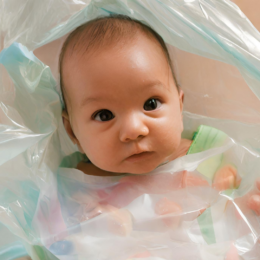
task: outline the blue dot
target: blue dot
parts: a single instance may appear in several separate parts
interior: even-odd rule
[[[72,242],[64,240],[62,241],[60,241],[56,242],[50,246],[49,250],[54,254],[57,255],[67,255],[71,253],[72,253],[73,249],[73,245]]]

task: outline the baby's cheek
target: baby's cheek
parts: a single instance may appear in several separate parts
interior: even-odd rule
[[[106,159],[106,155],[105,157],[106,151],[104,148],[106,146],[102,146],[102,142],[97,138],[93,137],[93,138],[86,140],[85,141],[82,146],[83,150],[86,155],[90,160],[92,162],[96,165],[97,162],[104,162]]]
[[[158,124],[157,128],[155,132],[154,136],[153,136],[158,144],[157,149],[161,149],[163,153],[164,152],[173,153],[178,147],[180,143],[181,139],[181,129],[180,125],[176,125],[176,123],[170,121],[170,119],[166,119],[163,123],[165,124]]]
[[[85,145],[85,151],[87,156],[93,164],[95,164],[97,167],[106,171],[111,171],[113,172],[118,170],[116,168],[119,161],[122,160],[122,151],[119,146],[117,141],[110,137],[106,138],[102,137],[96,138],[96,140],[89,140]]]
[[[108,150],[107,153],[105,150],[99,149],[93,149],[93,150],[88,153],[90,154],[87,154],[88,157],[94,165],[98,166],[97,167],[106,171],[111,171],[112,158],[109,156],[111,156],[111,152],[110,154]]]

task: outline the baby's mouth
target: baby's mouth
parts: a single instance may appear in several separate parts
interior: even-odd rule
[[[142,160],[149,159],[149,157],[150,157],[155,153],[150,151],[144,151],[146,152],[137,153],[139,154],[134,154],[126,158],[126,161],[133,162],[141,161]]]

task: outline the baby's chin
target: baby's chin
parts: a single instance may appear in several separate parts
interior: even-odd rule
[[[113,167],[109,168],[109,172],[111,172],[121,174],[134,174],[139,175],[148,173],[154,170],[160,165],[164,162],[148,162],[146,163],[131,163],[133,164],[128,163],[124,165],[122,165],[118,167]]]

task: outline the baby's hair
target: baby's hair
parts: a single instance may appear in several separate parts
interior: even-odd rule
[[[81,50],[84,53],[91,49],[91,55],[101,47],[105,48],[112,43],[118,43],[118,42],[131,39],[136,36],[137,32],[141,32],[146,36],[156,40],[160,45],[170,67],[173,78],[178,91],[179,91],[179,87],[175,76],[173,67],[169,53],[166,45],[162,37],[154,30],[149,26],[137,20],[125,15],[117,14],[110,14],[110,16],[106,16],[98,17],[83,24],[70,33],[63,45],[61,51],[59,58],[60,86],[63,99],[64,103],[64,110],[67,110],[66,102],[64,94],[65,90],[64,85],[62,74],[62,67],[65,54],[69,48],[71,53],[73,53],[75,49],[77,52]]]

